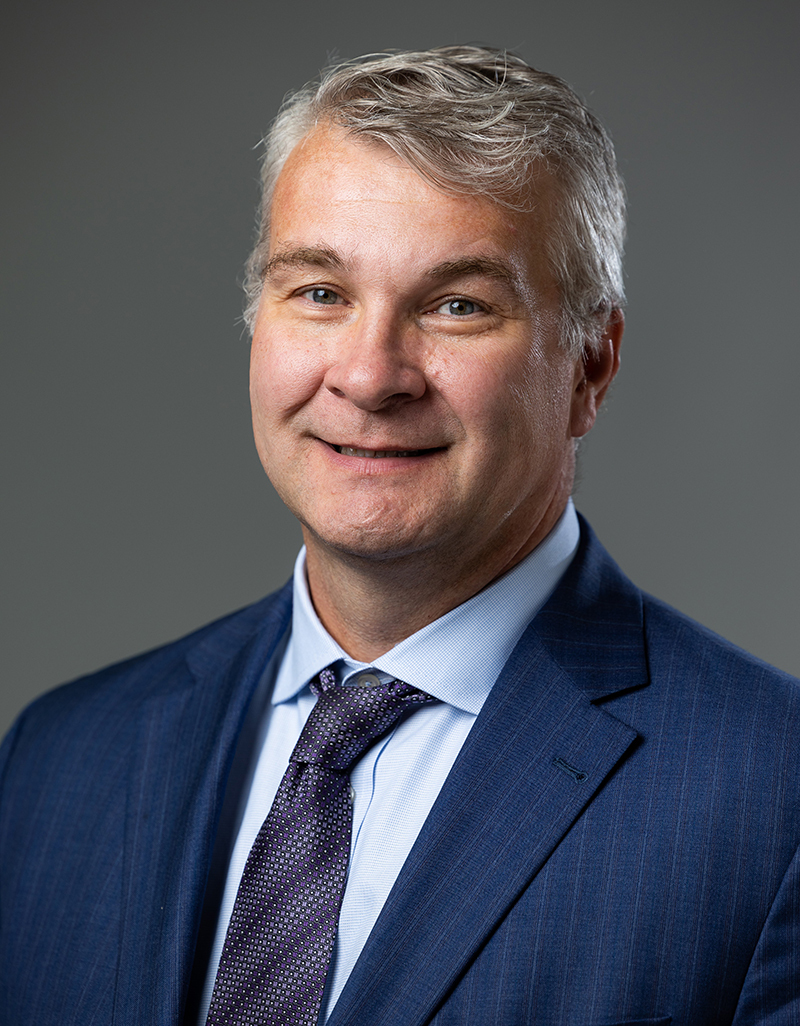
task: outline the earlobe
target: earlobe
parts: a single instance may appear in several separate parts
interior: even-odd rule
[[[609,316],[598,344],[591,349],[586,348],[580,360],[576,362],[573,389],[571,423],[571,433],[573,438],[583,437],[593,426],[600,406],[619,368],[621,342],[624,329],[624,316],[621,310],[615,309]]]

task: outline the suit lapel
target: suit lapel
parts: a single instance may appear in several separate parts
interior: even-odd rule
[[[635,731],[592,703],[599,698],[646,683],[640,596],[613,565],[584,524],[584,540],[571,568],[547,605],[524,634],[484,706],[410,854],[356,966],[329,1019],[328,1025],[414,1026],[428,1021],[466,966],[636,739]]]
[[[290,588],[268,603],[262,603],[233,618],[191,650],[181,670],[160,681],[144,696],[137,717],[126,821],[122,932],[114,1025],[180,1021],[193,958],[197,930],[216,829],[228,775],[247,707],[260,676],[290,620]]]

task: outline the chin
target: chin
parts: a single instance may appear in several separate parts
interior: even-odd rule
[[[304,532],[307,547],[319,547],[342,557],[375,561],[389,561],[406,558],[434,548],[435,542],[423,528],[414,531],[406,522],[393,529],[385,523],[378,525],[366,526],[362,524],[347,527],[319,529],[305,521]]]

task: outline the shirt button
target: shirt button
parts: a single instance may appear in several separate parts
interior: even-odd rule
[[[375,674],[365,673],[358,676],[355,682],[356,686],[365,687],[380,685],[380,679]]]

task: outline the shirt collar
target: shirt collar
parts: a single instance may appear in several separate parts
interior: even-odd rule
[[[372,667],[421,689],[448,704],[477,715],[523,631],[549,597],[569,565],[577,548],[580,529],[571,498],[560,520],[544,540],[523,560],[485,589],[409,637],[368,665],[355,661],[331,637],[321,623],[311,601],[305,573],[305,548],[301,549],[295,564],[293,583],[294,598],[292,628],[283,666],[272,695],[274,705],[294,698],[322,668],[341,659],[344,663],[343,677]]]

